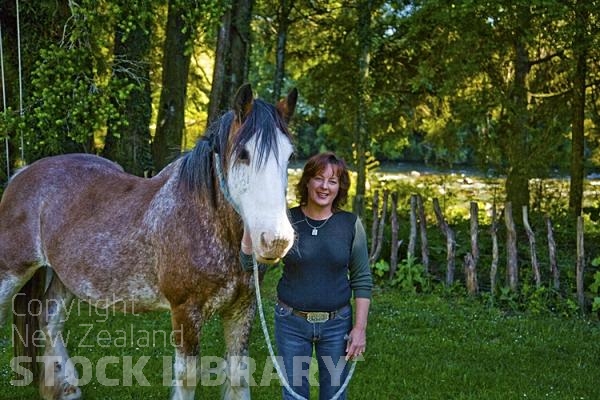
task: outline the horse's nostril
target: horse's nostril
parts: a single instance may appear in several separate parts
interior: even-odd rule
[[[261,245],[262,249],[270,254],[274,255],[276,257],[280,257],[283,252],[287,249],[289,242],[287,239],[274,236],[269,233],[264,232],[260,234]]]
[[[271,240],[269,240],[268,235],[266,232],[262,232],[260,236],[261,240],[261,244],[263,248],[269,248]]]

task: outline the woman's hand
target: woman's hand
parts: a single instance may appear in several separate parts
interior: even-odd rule
[[[350,332],[346,348],[346,360],[350,360],[362,356],[366,349],[366,331],[368,315],[370,304],[370,299],[366,298],[355,298],[356,307],[355,316],[355,322],[354,326]]]
[[[351,330],[347,343],[346,350],[346,361],[354,359],[358,357],[362,356],[366,349],[366,330],[356,326]]]

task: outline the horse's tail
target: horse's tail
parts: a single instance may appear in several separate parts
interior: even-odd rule
[[[25,357],[27,358],[17,359],[22,367],[32,372],[33,376],[33,382],[38,382],[41,372],[36,361],[38,347],[42,345],[40,338],[44,338],[40,333],[40,324],[42,300],[44,294],[47,276],[46,272],[46,268],[39,268],[14,298],[13,305],[13,316],[12,339],[15,357]]]

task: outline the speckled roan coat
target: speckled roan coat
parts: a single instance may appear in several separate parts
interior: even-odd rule
[[[238,91],[233,109],[218,120],[191,152],[176,160],[153,178],[145,179],[129,175],[113,162],[91,155],[75,154],[52,157],[37,161],[16,174],[9,183],[0,204],[0,324],[8,323],[14,298],[26,306],[31,299],[25,291],[33,278],[41,281],[42,292],[39,324],[48,342],[43,355],[58,357],[44,364],[40,385],[42,397],[49,399],[75,399],[81,397],[81,389],[72,384],[76,374],[60,336],[72,300],[81,299],[95,305],[124,308],[129,311],[170,309],[176,347],[173,369],[172,399],[193,399],[195,386],[200,384],[200,362],[196,371],[191,367],[200,354],[199,337],[202,326],[214,313],[220,313],[223,322],[228,363],[222,367],[226,374],[224,399],[250,399],[248,383],[241,378],[248,350],[249,333],[255,310],[252,275],[242,270],[239,264],[239,248],[244,224],[252,234],[255,257],[262,262],[275,262],[288,251],[293,242],[293,231],[286,214],[287,161],[293,149],[286,124],[295,107],[297,92],[293,89],[286,99],[274,106],[253,97],[250,85],[245,85]],[[15,326],[22,326],[19,316],[15,305]]]

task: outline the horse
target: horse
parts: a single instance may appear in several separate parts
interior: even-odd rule
[[[243,228],[248,229],[252,238],[254,258],[260,263],[274,264],[285,255],[293,244],[294,232],[288,218],[286,199],[288,161],[294,151],[288,123],[295,109],[298,94],[295,88],[280,102],[272,104],[255,97],[248,83],[238,88],[232,108],[212,123],[193,149],[182,155],[150,179],[128,174],[116,163],[95,155],[71,154],[48,157],[31,164],[11,177],[0,203],[0,324],[4,325],[13,309],[14,327],[20,327],[19,335],[33,335],[33,329],[22,329],[25,324],[37,322],[45,338],[44,365],[40,367],[40,394],[45,399],[73,400],[82,397],[81,388],[77,386],[78,376],[67,352],[62,333],[69,305],[76,299],[109,307],[133,308],[137,311],[170,310],[175,351],[172,368],[171,399],[193,399],[199,376],[200,337],[203,324],[218,313],[223,323],[226,351],[223,399],[250,399],[250,389],[242,374],[247,361],[250,330],[256,308],[252,275],[241,268],[239,258]],[[33,296],[29,287],[40,287],[39,312],[31,312]],[[35,364],[38,350],[32,340],[25,349]]]

